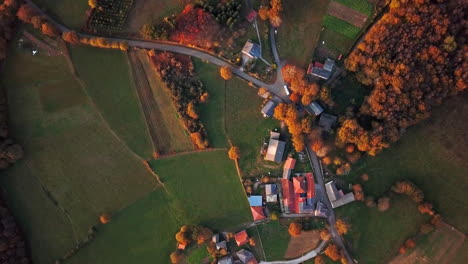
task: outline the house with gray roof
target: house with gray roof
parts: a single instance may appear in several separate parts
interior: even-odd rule
[[[280,133],[271,131],[273,132],[270,133],[270,138],[268,147],[267,152],[265,156],[265,160],[279,163],[283,161],[284,153],[286,145],[286,142],[282,141],[279,140]]]
[[[335,66],[335,62],[332,60],[327,58],[324,64],[317,62],[311,63],[308,68],[307,73],[309,75],[320,78],[326,80],[328,80],[331,76],[333,72]]]

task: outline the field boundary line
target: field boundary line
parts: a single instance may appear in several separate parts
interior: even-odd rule
[[[227,148],[209,148],[205,149],[201,149],[189,151],[181,152],[173,154],[168,154],[159,156],[156,160],[164,159],[169,158],[180,156],[182,156],[196,153],[211,152],[220,151],[222,150],[227,151]]]

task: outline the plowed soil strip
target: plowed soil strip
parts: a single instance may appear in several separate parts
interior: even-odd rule
[[[367,21],[367,17],[366,15],[346,6],[343,5],[337,2],[332,1],[329,5],[328,10],[328,14],[332,16],[336,17],[349,23],[357,27],[362,28],[366,22]]]

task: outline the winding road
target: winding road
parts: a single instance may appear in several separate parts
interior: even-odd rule
[[[260,87],[264,87],[287,103],[291,102],[284,88],[284,79],[282,75],[282,69],[284,65],[278,53],[276,39],[276,28],[270,25],[270,39],[271,47],[275,62],[277,66],[275,83],[268,84],[244,72],[237,66],[220,57],[198,48],[185,46],[175,42],[161,41],[150,41],[114,38],[103,38],[109,41],[125,42],[131,47],[146,49],[152,49],[182,54],[198,58],[221,67],[229,67],[235,75]],[[325,203],[329,209],[329,214],[327,218],[334,243],[341,248],[344,255],[347,260],[348,264],[354,263],[344,244],[343,238],[338,233],[336,229],[336,219],[331,204],[325,192],[325,187],[318,159],[315,153],[310,148],[306,143],[306,148],[312,168],[314,168],[315,176],[317,180],[324,198]],[[323,240],[318,247],[301,257],[293,260],[268,262],[263,261],[259,264],[297,264],[313,258],[322,251],[327,242]],[[23,0],[37,10],[39,14],[45,17],[59,29],[63,32],[70,32],[71,30],[53,19],[41,9],[31,0]],[[100,37],[81,33],[76,33],[81,37],[91,38]]]

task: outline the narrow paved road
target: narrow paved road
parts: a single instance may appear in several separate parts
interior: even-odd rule
[[[310,147],[310,144],[306,144],[306,149],[311,165],[314,170],[314,174],[317,181],[323,191],[325,195],[323,195],[323,200],[326,205],[328,209],[328,215],[327,219],[330,227],[330,231],[333,240],[336,245],[340,247],[348,263],[349,264],[355,263],[354,262],[346,248],[344,244],[344,241],[341,235],[337,232],[336,225],[336,219],[331,203],[325,190],[325,186],[321,169],[318,158],[315,153]]]
[[[317,256],[323,249],[327,243],[327,241],[322,241],[317,248],[309,252],[301,257],[292,260],[278,261],[270,261],[272,262],[265,261],[261,261],[260,264],[299,264],[306,261],[311,259]]]
[[[116,38],[111,38],[103,37],[109,41],[127,42],[130,47],[146,49],[152,49],[171,52],[195,57],[221,67],[229,67],[235,75],[249,82],[251,82],[257,86],[266,88],[273,94],[286,101],[290,101],[288,97],[280,87],[282,87],[282,78],[276,80],[275,84],[267,84],[248,74],[240,70],[240,68],[224,59],[211,54],[204,50],[194,47],[185,46],[175,42],[161,41],[152,41],[136,40]],[[34,3],[32,0],[25,0],[25,2],[29,4],[37,10],[42,16],[46,17],[58,28],[63,32],[68,32],[72,30],[54,20]],[[93,37],[101,37],[86,34],[78,33],[79,36],[88,38]],[[277,72],[280,72],[279,67]]]

